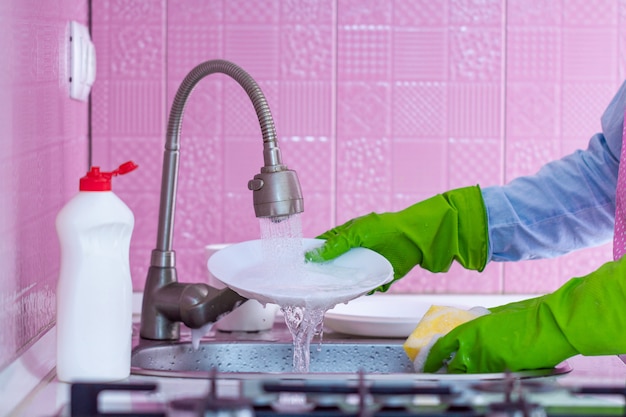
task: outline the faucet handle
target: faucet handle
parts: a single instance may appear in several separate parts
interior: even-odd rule
[[[259,190],[263,187],[264,183],[262,179],[254,177],[256,178],[253,179],[248,181],[248,189],[252,191],[257,191]]]

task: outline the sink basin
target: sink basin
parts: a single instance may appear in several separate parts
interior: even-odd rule
[[[246,342],[202,342],[197,350],[189,343],[159,343],[136,347],[132,356],[131,365],[136,373],[148,373],[152,371],[170,373],[185,373],[187,377],[197,373],[203,378],[214,368],[221,373],[293,373],[293,347],[291,343],[273,343],[250,341]],[[311,344],[310,373],[355,373],[360,370],[367,373],[413,373],[413,366],[399,343],[378,343],[374,344],[348,342],[344,343],[323,343],[320,350],[319,344]]]
[[[306,375],[293,372],[293,351],[292,336],[283,320],[277,319],[271,330],[256,332],[225,332],[212,330],[202,338],[198,349],[193,348],[189,329],[181,328],[181,341],[170,342],[145,340],[138,337],[138,324],[135,329],[131,362],[132,374],[167,377],[207,379],[211,371],[217,371],[223,378],[242,379],[252,379],[272,377],[291,379],[355,378],[360,371],[364,372],[368,379],[399,381],[404,379],[417,380],[501,379],[507,375],[500,373],[465,375],[439,374],[417,374],[402,347],[405,338],[381,338],[350,335],[325,329],[321,346],[316,337],[312,342],[309,371]],[[524,378],[553,376],[568,373],[572,369],[566,361],[552,369],[518,372],[514,376]],[[461,300],[448,298],[444,299],[428,296],[426,301],[443,305],[489,305],[489,301],[483,295],[478,299]],[[496,305],[504,303],[498,298],[491,303]]]
[[[270,374],[280,374],[286,377],[300,375],[293,373],[293,348],[291,343],[258,341],[210,341],[201,343],[197,350],[188,342],[151,342],[140,344],[134,348],[131,360],[131,373],[142,375],[207,379],[210,371],[214,370],[223,375],[238,378],[266,377]],[[464,379],[502,379],[504,374],[455,375],[447,374],[416,374],[399,341],[370,340],[366,341],[324,342],[319,350],[319,344],[311,344],[310,371],[306,378],[325,375],[356,375],[361,371],[375,379],[401,379],[405,378],[427,380]],[[571,369],[566,361],[553,369],[527,371],[515,374],[521,378],[553,376],[568,373]]]

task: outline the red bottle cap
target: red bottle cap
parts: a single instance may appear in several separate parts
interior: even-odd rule
[[[111,178],[114,176],[126,174],[136,169],[139,166],[132,161],[128,161],[121,165],[115,170],[111,172],[101,172],[99,166],[92,166],[90,170],[86,175],[80,179],[80,191],[111,191]]]

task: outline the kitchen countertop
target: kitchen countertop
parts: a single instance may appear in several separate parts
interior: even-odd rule
[[[209,391],[209,384],[208,380],[135,375],[131,375],[128,379],[120,382],[137,384],[154,383],[159,387],[152,393],[105,392],[100,395],[100,411],[105,412],[145,412],[156,409],[163,409],[167,403],[173,399],[184,397],[201,397]],[[598,385],[626,386],[626,365],[616,356],[585,357],[577,356],[567,360],[573,369],[569,373],[556,377],[558,384],[566,387]],[[68,403],[70,396],[70,384],[59,382],[53,370],[43,378],[15,409],[9,411],[7,415],[15,417],[61,416],[70,417]],[[236,395],[239,389],[236,380],[221,381],[217,388],[220,395]],[[329,330],[325,330],[324,340],[341,337]],[[611,398],[610,402],[614,405],[618,403],[623,405],[623,399]],[[54,337],[48,336],[45,344],[54,346]],[[423,299],[427,296],[415,296],[416,300]],[[597,400],[604,403],[606,398]],[[39,351],[46,347],[38,346]],[[276,320],[283,320],[279,316]],[[4,394],[0,393],[0,400]]]

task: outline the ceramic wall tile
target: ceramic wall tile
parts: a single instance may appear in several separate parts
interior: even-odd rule
[[[360,135],[370,137],[388,136],[390,128],[390,104],[389,100],[390,90],[390,83],[375,82],[373,83],[340,83],[337,87],[338,100],[337,109],[337,136],[342,137]]]
[[[337,218],[336,223],[341,224],[353,218],[365,215],[374,212],[383,212],[390,211],[392,206],[392,201],[391,196],[387,193],[359,193],[347,191],[337,193]]]
[[[519,81],[512,82],[508,85],[507,92],[506,135],[531,137],[538,136],[557,138],[561,136],[561,126],[559,122],[561,114],[563,96],[560,83],[546,81],[528,82],[523,79],[527,77],[522,76]]]
[[[243,24],[247,23],[262,24],[273,24],[277,23],[280,15],[280,3],[273,0],[262,0],[251,2],[244,0],[229,0],[224,2],[224,19],[226,23]]]
[[[412,81],[396,81],[392,88],[391,127],[393,137],[414,138],[447,138],[448,126],[448,90],[446,82],[431,81],[416,82]]]
[[[618,2],[618,37],[620,40],[618,43],[618,79],[622,80],[622,79],[626,78],[626,43],[624,41],[626,34],[626,1],[622,0]]]
[[[60,252],[55,226],[56,215],[61,208],[78,190],[79,178],[87,172],[88,156],[88,103],[70,100],[68,67],[69,21],[74,20],[85,24],[87,20],[87,0],[69,0],[62,2],[2,1],[0,8],[0,48],[3,52],[0,68],[0,125],[4,127],[1,141],[3,150],[0,156],[0,263],[4,266],[0,287],[0,369],[3,369],[54,324],[56,309],[56,287],[59,271]],[[32,375],[42,379],[46,375]]]
[[[284,162],[298,172],[305,195],[304,232],[307,237],[354,217],[373,211],[398,210],[446,189],[478,184],[485,186],[501,184],[519,175],[534,173],[543,163],[585,146],[590,136],[599,129],[599,117],[626,73],[625,54],[626,2],[622,0],[441,0],[364,0],[156,1],[145,11],[146,3],[108,0],[94,3],[94,35],[99,47],[99,84],[94,90],[92,119],[94,160],[127,154],[122,148],[138,153],[151,174],[161,169],[160,152],[151,150],[162,148],[166,115],[178,85],[191,68],[207,58],[230,59],[248,71],[263,89],[273,113]],[[179,268],[187,277],[203,275],[202,247],[206,244],[258,238],[258,221],[252,214],[251,196],[245,185],[262,165],[258,122],[248,98],[237,83],[220,74],[201,82],[189,102],[183,126],[179,221],[175,239],[182,252]],[[492,264],[481,274],[453,268],[449,274],[432,277],[418,269],[391,289],[400,292],[525,292],[545,290],[576,270],[573,257],[512,265]],[[133,197],[132,184],[127,192],[140,213],[154,214],[158,189],[152,187]],[[141,224],[133,243],[149,254],[156,225]],[[601,250],[580,251],[583,266],[591,264],[603,254]],[[136,264],[138,288],[145,273]],[[542,275],[554,277],[545,284],[538,284]],[[206,220],[197,212],[209,207]],[[52,117],[45,117],[51,129],[55,129]],[[27,35],[20,42],[32,42]]]
[[[443,0],[434,2],[427,0],[394,0],[392,13],[393,17],[392,23],[394,27],[401,27],[405,26],[421,28],[426,27],[435,27],[442,28],[448,24],[450,15],[449,12],[449,0]]]
[[[391,184],[391,169],[392,165],[391,150],[391,142],[385,138],[378,139],[357,137],[350,139],[345,138],[338,146],[337,155],[337,163],[341,165],[341,170],[338,170],[337,179],[337,190],[339,194],[350,193],[387,194]]]
[[[143,288],[150,262],[151,251],[156,248],[157,232],[157,227],[159,212],[159,202],[154,191],[124,191],[115,192],[128,206],[132,208],[135,215],[135,225],[131,239],[130,257],[131,269],[131,275],[133,282],[133,287],[139,289]],[[138,174],[138,171],[145,165],[140,165],[140,168],[135,171],[133,175]]]
[[[447,188],[451,189],[477,185],[484,187],[500,184],[504,171],[502,161],[502,157],[503,153],[502,144],[498,139],[482,139],[450,138],[447,145],[447,158],[444,164],[446,168],[447,180],[448,178]]]
[[[416,140],[404,140],[398,139],[393,142],[392,158],[390,162],[392,182],[392,190],[394,194],[414,194],[418,193],[429,194],[434,194],[446,191],[448,183],[446,165],[447,144],[445,140],[430,140],[426,139]]]
[[[507,166],[507,180],[509,181],[520,176],[535,174],[544,164],[556,159],[559,155],[559,144],[554,142],[549,142],[549,136],[540,136],[531,138],[511,136],[507,142],[507,154],[505,162]]]
[[[338,79],[342,81],[375,80],[388,80],[391,69],[391,32],[388,26],[349,26],[340,24],[338,30]]]
[[[590,28],[566,27],[563,31],[563,76],[565,81],[576,82],[589,82],[608,81],[614,79],[614,69],[617,63],[617,56],[614,52],[617,48],[617,29],[612,27],[602,28]],[[597,63],[602,63],[599,69]]]
[[[495,83],[454,83],[449,86],[448,99],[448,133],[452,137],[496,138],[500,136],[502,108],[502,87]]]
[[[507,30],[507,77],[518,82],[558,83],[562,72],[562,33],[560,28],[552,26],[509,26]]]
[[[279,71],[280,41],[280,33],[278,25],[240,25],[230,24],[225,26],[224,31],[224,58],[236,63],[240,66],[248,71],[257,81],[278,79]]]
[[[263,165],[262,144],[261,139],[253,140],[249,138],[240,139],[242,138],[229,137],[224,146],[224,158],[226,164],[223,171],[224,177],[224,189],[228,192],[249,192],[251,197],[252,192],[247,189],[248,181],[252,179],[260,170]]]
[[[328,193],[330,194],[334,186],[333,182],[332,145],[328,137],[285,137],[281,138],[280,145],[283,152],[283,162],[291,169],[296,170],[304,195],[315,192]]]
[[[390,290],[393,293],[439,294],[443,293],[460,294],[489,294],[500,293],[503,291],[502,280],[502,265],[493,263],[487,266],[484,271],[480,272],[467,270],[457,264],[453,264],[447,273],[434,273],[421,269],[415,269],[410,272],[403,278],[395,283]]]
[[[503,291],[506,293],[515,293],[540,294],[553,291],[565,282],[570,277],[566,277],[561,274],[559,263],[552,260],[534,260],[524,262],[508,263],[504,265],[504,286]]]
[[[450,0],[450,24],[455,25],[499,26],[501,25],[502,13],[504,9],[504,2],[497,0]]]
[[[286,24],[281,27],[280,48],[281,52],[280,61],[280,78],[284,80],[322,80],[331,81],[333,74],[333,26],[327,23],[318,25],[302,24]]]
[[[507,0],[506,4],[507,10],[507,26],[524,26],[532,28],[537,28],[549,26],[558,26],[562,24],[563,18],[563,0],[533,0],[531,3],[526,0]]]
[[[206,22],[201,21],[197,22],[198,18],[194,15],[197,19],[188,21],[174,20],[168,21],[167,25],[168,40],[167,77],[170,82],[168,87],[175,87],[181,83],[184,78],[194,67],[207,60],[220,58],[224,56],[223,47],[223,38],[224,34],[223,25],[211,25],[206,28]]]
[[[160,24],[164,16],[163,0],[151,0],[147,1],[137,0],[111,0],[108,6],[110,20],[114,22],[144,23],[148,23]],[[95,16],[99,18],[101,16]]]
[[[251,203],[251,192],[247,190],[240,192],[227,192],[224,200],[223,219],[223,241],[228,243],[259,239],[260,237],[260,220],[254,217],[254,209]],[[220,243],[218,242],[208,242],[211,243]]]
[[[205,79],[195,87],[186,105],[183,118],[181,144],[185,139],[182,138],[189,136],[216,137],[223,142],[224,128],[224,110],[225,104],[223,100],[224,90],[225,89],[223,77],[216,75],[213,79],[209,78]],[[167,116],[169,118],[173,100],[184,78],[193,68],[192,66],[187,72],[178,79],[169,78],[168,83]],[[245,93],[236,85],[232,85],[232,89],[237,96],[245,96]],[[245,114],[254,117],[254,112],[251,106],[245,107],[241,106],[246,110]],[[253,124],[252,128],[257,128]]]
[[[588,1],[582,0],[568,0],[563,2],[563,16],[564,20],[568,25],[577,26],[587,26],[600,27],[615,26],[618,19],[618,2],[611,0],[592,0]]]
[[[615,87],[609,84],[599,83],[566,83],[562,87],[561,126],[562,134],[564,138],[575,139],[581,140],[581,146],[585,145],[594,133],[601,131],[600,119],[603,113],[616,91]]]
[[[449,34],[445,27],[405,28],[400,27],[393,31],[391,58],[393,76],[394,80],[401,80],[405,81],[414,80],[442,81],[447,79],[449,62],[448,48]]]
[[[108,114],[110,134],[114,136],[130,135],[147,136],[157,136],[163,128],[162,99],[162,83],[158,81],[145,81],[110,81],[108,94],[109,98],[109,114]]]
[[[276,115],[276,128],[279,136],[297,137],[301,136],[318,137],[330,137],[332,132],[332,87],[330,82],[321,82],[287,81],[280,84],[279,111]]]
[[[601,246],[571,253],[564,256],[560,259],[561,273],[562,277],[566,279],[574,277],[581,277],[593,272],[608,260],[612,259],[612,243],[608,243]]]
[[[182,6],[176,2],[168,2],[166,12],[166,16],[169,24],[173,22],[192,24],[222,24],[225,20],[225,4],[228,0],[186,0]],[[202,32],[206,33],[211,31],[206,27],[197,35],[202,37]]]
[[[301,217],[303,236],[313,238],[328,230],[334,226],[334,206],[335,208],[334,194],[330,192],[310,192],[303,188],[303,193],[306,197],[304,204],[304,212],[300,215]]]
[[[345,0],[337,2],[338,16],[338,25],[387,25],[391,22],[392,14],[393,2],[376,0]]]
[[[336,0],[285,0],[280,2],[280,19],[281,23],[290,23],[322,25],[327,25],[333,22],[336,6]]]

